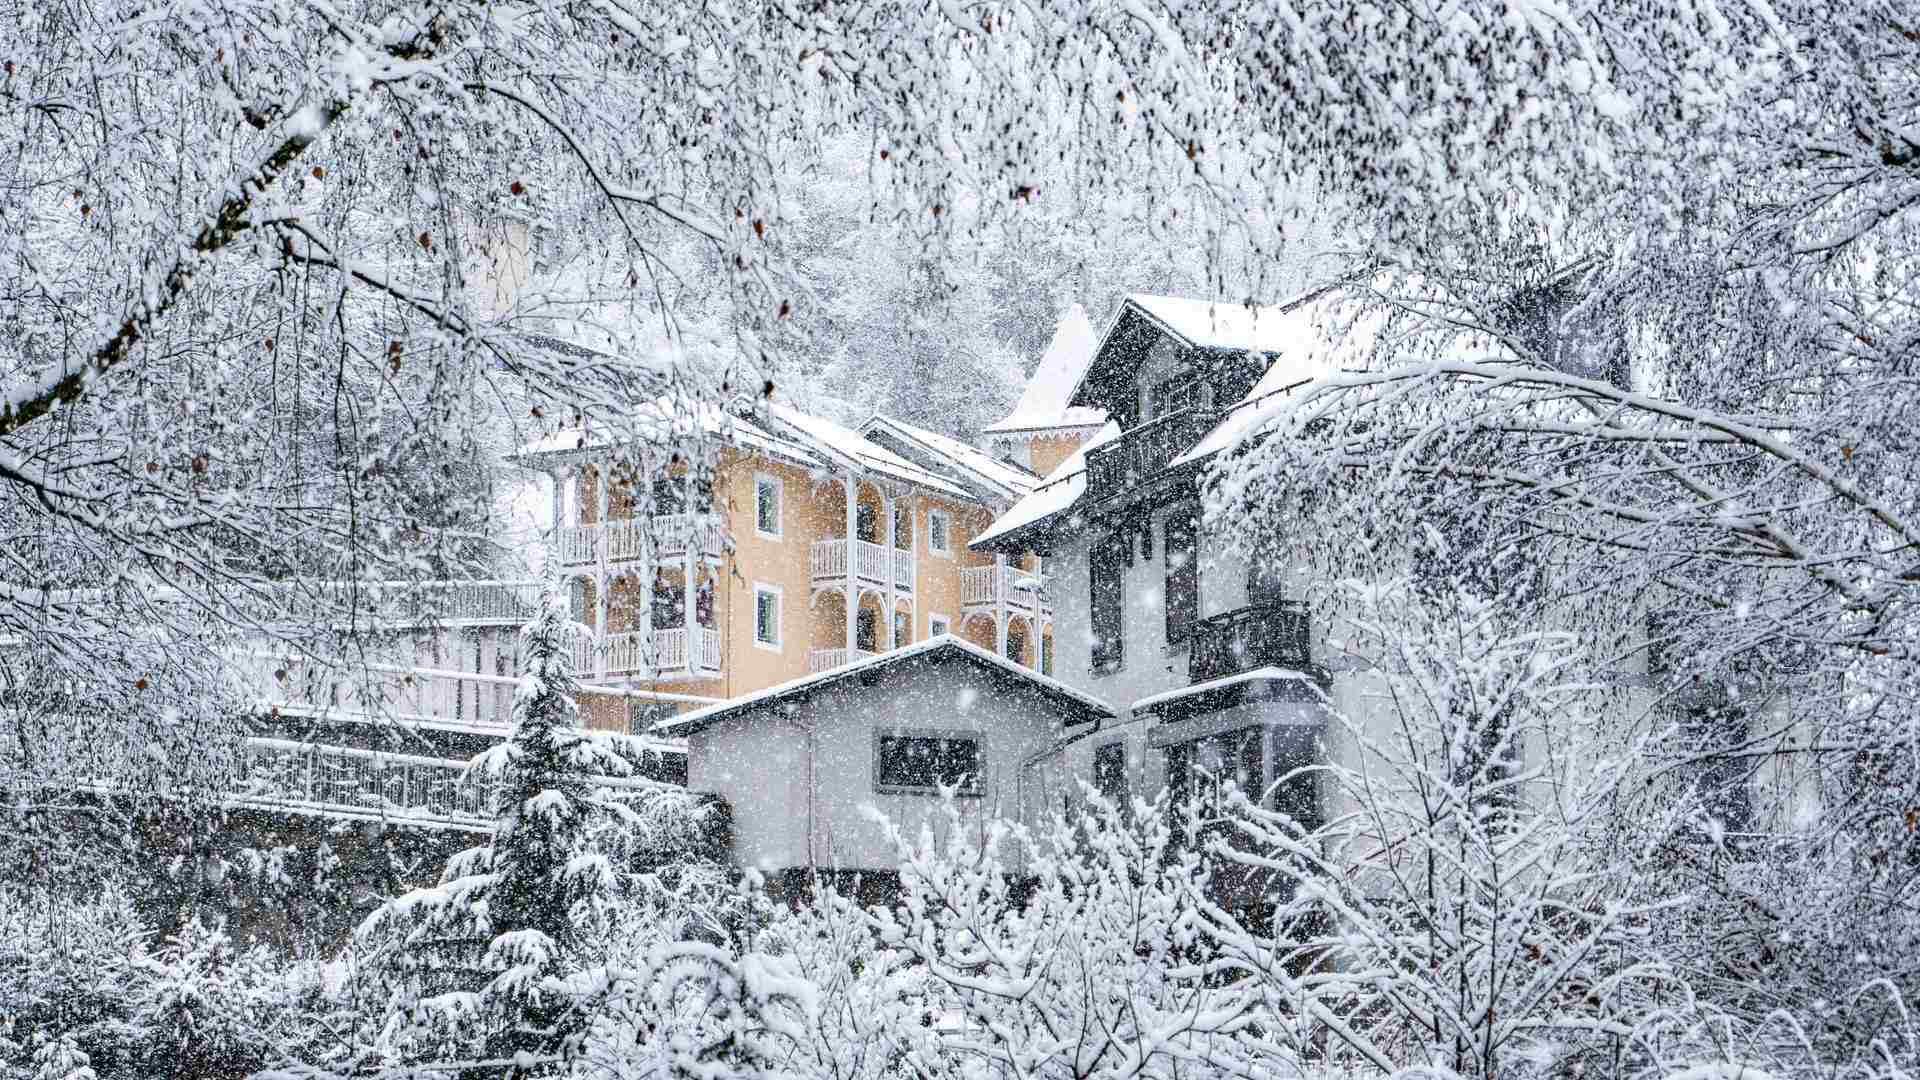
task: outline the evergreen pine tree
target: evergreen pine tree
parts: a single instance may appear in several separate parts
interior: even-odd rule
[[[589,829],[597,813],[628,814],[598,791],[592,778],[628,772],[624,759],[580,730],[572,669],[571,624],[563,597],[552,592],[523,633],[523,678],[516,692],[510,739],[473,759],[469,779],[490,786],[496,818],[490,843],[453,857],[437,886],[403,895],[367,921],[363,937],[395,924],[408,927],[393,947],[393,967],[406,982],[395,1002],[403,1021],[395,1049],[405,1056],[441,1060],[477,1055],[519,1076],[566,1052],[585,1024],[566,980],[579,966],[580,924],[594,904],[612,899],[619,882],[608,861],[589,846]]]

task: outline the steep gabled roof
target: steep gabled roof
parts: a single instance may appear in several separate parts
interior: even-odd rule
[[[786,405],[769,404],[764,411],[771,430],[805,444],[819,456],[860,472],[871,472],[969,500],[976,498],[961,485],[900,456],[854,430],[833,421]]]
[[[654,735],[680,738],[725,719],[780,701],[804,697],[849,679],[907,666],[962,661],[1056,700],[1066,712],[1062,722],[1068,724],[1116,717],[1116,711],[1103,701],[965,640],[944,634],[689,712],[654,725]]]
[[[1021,498],[1041,482],[1041,477],[1016,465],[996,459],[984,451],[953,438],[912,425],[891,417],[876,414],[862,425],[860,432],[870,440],[878,441],[924,467],[943,474],[965,485],[980,497],[1008,501]]]
[[[1107,419],[1100,410],[1071,406],[1070,400],[1095,352],[1097,336],[1084,308],[1076,302],[1061,317],[1016,406],[1006,417],[984,429],[985,434],[1004,434],[1065,428],[1097,427]]]

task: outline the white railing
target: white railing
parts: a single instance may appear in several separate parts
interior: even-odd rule
[[[825,540],[814,542],[810,548],[810,570],[814,579],[844,577],[847,569],[847,548],[844,540]]]
[[[397,816],[414,816],[475,823],[488,822],[493,814],[494,784],[474,779],[468,772],[467,762],[275,739],[249,738],[239,773],[233,780],[230,793],[242,802]]]
[[[275,582],[259,587],[274,609],[295,620],[308,621],[317,619],[337,624],[350,617],[395,625],[425,625],[431,623],[526,623],[537,611],[545,585],[538,581],[475,581],[404,582],[330,581]]]
[[[384,715],[403,720],[428,720],[504,728],[510,722],[512,703],[519,680],[514,677],[384,665],[326,665],[299,658],[254,654],[240,658],[263,707],[318,714]]]
[[[1049,614],[1053,606],[1045,594],[1043,579],[1027,571],[1010,566],[1001,565],[963,568],[961,580],[962,606],[988,606],[1000,603],[1022,610],[1038,609]]]
[[[584,635],[574,642],[575,673],[583,677],[598,674],[637,674],[687,671],[688,667],[688,636],[684,627],[657,630],[613,633],[598,639]],[[702,671],[717,673],[721,667],[722,646],[720,632],[709,627],[695,627],[695,643]],[[599,662],[604,651],[605,667]]]
[[[691,541],[697,540],[703,557],[719,558],[724,551],[724,530],[719,524],[703,524],[703,515],[683,514],[664,514],[645,519],[621,519],[595,525],[562,527],[557,532],[557,543],[562,561],[569,565],[598,563],[603,546],[609,562],[646,558],[650,542],[655,558],[665,558],[684,555]]]
[[[808,655],[809,673],[816,673],[844,665],[858,659],[862,659],[878,655],[872,651],[842,648],[811,649]]]
[[[306,809],[357,816],[410,817],[479,826],[490,825],[496,810],[497,782],[474,776],[464,761],[267,738],[250,738],[229,790],[235,802],[269,807]],[[660,782],[636,778],[596,777],[595,786],[619,790],[673,787]]]
[[[855,540],[851,545],[854,556],[854,569],[857,577],[867,582],[884,586],[891,582],[896,588],[906,591],[914,589],[916,581],[915,562],[911,551],[887,548],[883,545],[867,541]],[[815,541],[810,547],[810,572],[815,582],[844,577],[847,572],[849,543],[844,539]]]

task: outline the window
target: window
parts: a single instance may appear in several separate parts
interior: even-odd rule
[[[1270,729],[1271,759],[1267,782],[1273,785],[1268,803],[1272,808],[1288,814],[1304,829],[1315,830],[1323,823],[1316,772],[1303,771],[1321,763],[1318,726],[1282,726]]]
[[[1199,597],[1197,539],[1197,523],[1193,509],[1180,509],[1166,518],[1163,526],[1165,551],[1165,586],[1164,599],[1166,638],[1169,645],[1186,642],[1198,618]]]
[[[893,644],[896,647],[908,644],[912,641],[912,620],[911,613],[903,611],[896,611],[894,615]]]
[[[669,703],[653,701],[637,698],[629,698],[629,735],[648,735],[657,724],[671,719],[677,715],[677,708]]]
[[[938,636],[950,633],[950,620],[944,615],[930,615],[929,620],[929,636]]]
[[[1171,378],[1159,381],[1148,388],[1146,396],[1146,414],[1143,418],[1143,423],[1156,420],[1187,407],[1199,404],[1196,381],[1190,374],[1184,372]]]
[[[1723,705],[1702,704],[1685,709],[1679,716],[1680,751],[1695,758],[1695,762],[1687,771],[1696,789],[1703,813],[1717,822],[1724,831],[1731,833],[1747,832],[1753,830],[1753,805],[1747,782],[1750,759],[1733,755],[1747,738],[1746,714],[1741,710]]]
[[[780,610],[781,602],[781,592],[779,587],[755,584],[755,645],[777,651],[781,648]]]
[[[972,733],[906,731],[877,733],[875,753],[875,786],[880,792],[907,794],[934,793],[941,786],[955,786],[959,795],[978,796],[984,794],[983,759],[980,737]]]
[[[942,511],[934,510],[928,512],[928,542],[929,550],[938,554],[951,554],[949,530],[950,524],[948,515]]]
[[[1052,635],[1046,634],[1040,640],[1040,655],[1039,670],[1043,675],[1052,676],[1054,672],[1053,641]]]
[[[782,514],[783,492],[781,481],[775,477],[764,475],[757,475],[755,485],[755,529],[760,535],[778,539],[782,534]]]
[[[1123,606],[1123,569],[1126,562],[1129,537],[1116,533],[1097,540],[1089,553],[1089,572],[1091,609],[1091,670],[1096,676],[1119,671],[1124,661],[1124,646],[1122,626]]]
[[[914,516],[910,507],[903,505],[895,507],[893,514],[895,535],[894,540],[896,548],[910,551],[913,547],[913,528]]]
[[[1119,740],[1095,748],[1093,760],[1093,785],[1101,796],[1127,812],[1131,803],[1130,782],[1125,741]]]
[[[652,589],[652,627],[657,630],[680,628],[684,622],[685,595],[682,586],[662,573],[656,573]]]

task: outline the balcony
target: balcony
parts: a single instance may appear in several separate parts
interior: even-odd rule
[[[500,784],[471,769],[464,761],[257,737],[249,739],[228,784],[228,804],[347,818],[418,820],[479,830],[491,830]],[[668,784],[639,778],[596,776],[589,781],[599,788],[624,791],[670,788]]]
[[[1300,601],[1284,601],[1276,603],[1252,605],[1200,620],[1193,629],[1189,667],[1191,684],[1198,684],[1265,667],[1275,667],[1311,674],[1309,609]]]
[[[853,574],[859,585],[883,590],[890,587],[901,592],[913,592],[916,582],[916,566],[912,550],[892,549],[880,544],[860,540],[832,539],[814,542],[810,548],[810,577],[814,587],[830,587],[844,582],[848,575],[848,560],[850,550],[854,561]]]
[[[512,703],[519,680],[513,677],[383,665],[326,665],[304,659],[253,654],[239,658],[237,666],[248,675],[255,700],[263,707],[277,711],[320,716],[383,716],[402,721],[498,729],[504,733],[511,720]]]
[[[721,633],[709,627],[694,627],[692,637],[693,656],[689,657],[689,634],[685,627],[608,634],[601,637],[582,637],[574,643],[575,670],[581,678],[624,676],[697,678],[719,675],[722,665]]]
[[[838,648],[811,649],[808,655],[808,672],[813,674],[828,670],[861,659],[865,659],[879,654],[863,649]]]
[[[556,546],[563,564],[573,566],[598,564],[604,552],[607,563],[645,558],[651,543],[653,557],[660,560],[684,557],[691,542],[698,544],[701,558],[718,560],[725,550],[723,528],[716,524],[702,524],[702,515],[666,514],[644,519],[621,519],[593,525],[564,527],[556,531]]]
[[[1196,405],[1160,417],[1125,433],[1117,439],[1088,451],[1086,457],[1086,472],[1089,495],[1097,499],[1114,497],[1160,474],[1175,457],[1197,444],[1217,424],[1218,416],[1214,411]]]
[[[962,570],[961,585],[963,611],[967,613],[991,609],[1002,604],[1018,612],[1036,614],[1048,618],[1052,617],[1052,603],[1045,593],[1043,580],[1034,574],[1014,567],[1001,565],[966,568]]]
[[[267,622],[279,615],[295,622],[344,625],[349,619],[389,626],[524,624],[537,612],[545,585],[539,581],[277,581],[259,588],[275,614],[262,613]]]

